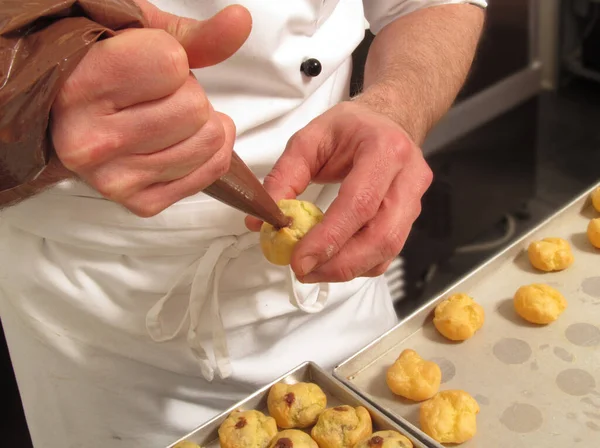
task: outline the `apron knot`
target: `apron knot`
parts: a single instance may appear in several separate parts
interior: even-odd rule
[[[200,364],[202,374],[207,381],[212,381],[216,372],[222,380],[231,375],[232,369],[223,321],[219,305],[219,286],[223,272],[230,260],[237,258],[245,251],[259,244],[259,237],[257,233],[250,232],[237,236],[227,236],[214,239],[204,254],[186,268],[170,289],[146,314],[146,328],[151,338],[156,342],[164,342],[174,339],[188,323],[186,338],[191,351]],[[297,308],[308,313],[317,313],[324,308],[329,291],[328,284],[319,285],[317,293],[304,298],[297,289],[298,282],[292,270],[288,268],[287,282],[289,291],[290,303]],[[212,334],[212,354],[203,337],[208,331]],[[178,292],[183,286],[188,292]]]

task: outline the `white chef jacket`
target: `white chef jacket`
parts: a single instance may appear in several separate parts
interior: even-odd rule
[[[182,200],[154,218],[141,219],[108,201],[80,182],[69,181],[3,212],[0,221],[0,311],[32,438],[36,447],[164,447],[215,414],[286,371],[309,359],[329,369],[395,324],[396,318],[384,279],[359,279],[343,284],[308,286],[296,283],[288,269],[268,264],[257,247],[258,236],[244,228],[243,215],[202,194]],[[226,62],[195,72],[216,110],[230,114],[238,128],[235,150],[261,179],[268,173],[293,133],[348,95],[351,70],[350,56],[363,37],[365,17],[375,33],[396,18],[423,6],[462,2],[454,0],[240,0],[154,0],[155,5],[178,15],[205,19],[231,3],[243,4],[253,15],[253,31],[241,50]],[[336,194],[337,186],[311,186],[301,197],[326,208]],[[299,70],[302,60],[316,57],[324,67],[320,76],[309,78]]]

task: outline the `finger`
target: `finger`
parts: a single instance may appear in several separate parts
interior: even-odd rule
[[[319,171],[318,159],[315,155],[323,143],[330,140],[323,129],[312,123],[293,136],[288,142],[284,151],[268,175],[264,178],[264,186],[266,190],[275,201],[282,199],[293,199],[304,192],[314,176]],[[259,231],[263,221],[251,216],[246,216],[245,223],[248,229],[252,231]]]
[[[411,144],[408,140],[389,142],[384,139],[378,141],[369,142],[370,146],[366,151],[361,148],[357,150],[352,170],[342,183],[337,197],[326,212],[323,221],[309,232],[301,242],[292,258],[292,267],[297,274],[303,276],[325,263],[341,250],[352,236],[374,217],[378,210],[394,179],[401,168],[402,161],[397,157],[390,157],[389,150],[399,154],[406,153],[411,149],[393,149],[394,146]]]
[[[203,190],[228,171],[236,133],[233,121],[227,116],[220,114],[225,132],[225,142],[219,151],[214,154],[207,162],[183,178],[170,182],[152,185],[129,198],[124,204],[127,208],[137,215],[143,217],[148,217],[156,215],[171,205],[186,197],[191,196]]]
[[[213,113],[209,120],[202,129],[189,139],[158,152],[147,154],[131,154],[117,158],[105,164],[90,169],[88,175],[84,172],[82,176],[105,197],[119,203],[124,203],[129,198],[152,185],[171,182],[185,177],[212,159],[215,154],[223,147],[227,138],[224,124],[229,118],[224,118],[221,114]]]
[[[216,116],[202,89],[194,77],[190,75],[185,85],[174,94],[163,99],[145,103],[125,109],[118,113],[101,117],[96,120],[90,120],[88,115],[79,113],[78,109],[70,110],[53,123],[52,131],[53,139],[58,154],[65,165],[75,172],[86,171],[116,158],[135,153],[151,153],[171,147],[192,137],[204,127],[211,116]]]
[[[299,276],[300,280],[307,283],[324,282],[344,282],[366,274],[373,270],[377,273],[377,266],[386,263],[400,252],[414,222],[420,213],[421,209],[421,198],[431,182],[431,173],[424,160],[420,159],[406,166],[393,182],[380,207],[376,216],[341,249],[339,253],[307,276]]]
[[[245,219],[245,224],[248,229],[253,232],[257,232],[260,231],[261,227],[262,227],[263,221],[256,218],[252,216],[246,216]]]
[[[185,140],[193,136],[206,124],[210,117],[215,115],[204,91],[194,76],[190,73],[184,85],[173,94],[161,99],[136,105],[125,109],[102,120],[100,127],[93,130],[108,136],[109,140],[124,142],[120,147],[119,152],[138,153],[150,153],[162,150]]]
[[[101,41],[92,46],[88,53],[65,83],[54,105],[58,109],[80,105],[87,108],[90,103],[98,102],[98,114],[113,113],[131,105],[159,99],[171,94],[181,87],[187,80],[189,73],[189,67],[186,53],[182,46],[171,36],[164,31],[151,29],[139,29],[120,34],[112,38]]]
[[[202,21],[181,17],[164,12],[145,0],[137,0],[151,28],[158,28],[166,31],[177,39],[186,50],[191,68],[199,68],[214,65],[227,59],[239,49],[247,39],[251,31],[252,25],[252,19],[248,10],[241,5],[230,5],[208,20]]]
[[[394,256],[396,249],[400,250],[400,245],[410,229],[406,229],[406,223],[408,219],[398,216],[398,211],[394,212],[394,205],[390,206],[395,195],[389,194],[382,203],[378,215],[351,239],[347,243],[341,250],[328,261],[307,275],[298,277],[302,282],[311,283],[326,281],[331,282],[345,282],[360,276]],[[407,207],[411,208],[410,212],[412,215],[414,207],[407,204],[402,204],[402,214],[408,213]]]
[[[389,267],[395,258],[394,256],[393,258],[387,261],[376,266],[362,275],[362,277],[372,277],[370,278],[378,277],[385,274],[387,271]]]
[[[294,135],[288,142],[284,151],[268,175],[264,179],[264,187],[275,200],[286,198],[294,198],[303,193],[320,167],[316,155],[325,138],[325,132],[316,125],[309,124],[306,128]]]
[[[141,167],[147,166],[149,170],[153,168],[157,170],[158,182],[168,182],[186,176],[200,166],[208,162],[214,157],[215,153],[219,151],[227,144],[232,145],[232,140],[235,136],[235,129],[230,118],[223,114],[213,112],[209,118],[208,122],[191,138],[167,149],[146,155],[137,156]]]

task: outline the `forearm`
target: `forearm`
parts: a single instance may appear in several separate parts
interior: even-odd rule
[[[370,48],[365,69],[364,91],[357,100],[389,116],[406,130],[417,144],[421,144],[429,130],[450,108],[465,80],[471,66],[484,21],[484,13],[481,8],[467,4],[453,4],[422,9],[395,20],[378,33]]]

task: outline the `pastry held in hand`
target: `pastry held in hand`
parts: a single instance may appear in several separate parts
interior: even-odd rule
[[[474,437],[477,431],[477,426],[476,417],[480,410],[479,406],[475,399],[465,391],[459,390],[447,390],[439,393],[431,399],[422,404],[420,410],[420,425],[422,430],[432,438],[442,443],[462,443]]]
[[[365,408],[360,406],[356,408],[345,405],[325,410],[319,417],[317,423],[313,428],[311,432],[312,437],[318,444],[320,448],[353,448],[355,444],[372,434],[372,421],[369,413]]]
[[[430,398],[438,392],[441,381],[441,371],[438,365],[433,362],[422,359],[415,351],[407,349],[402,352],[399,357],[387,371],[386,380],[388,386],[393,393],[408,399],[416,401],[422,401]]]
[[[523,318],[531,323],[540,324],[547,324],[556,320],[564,311],[567,307],[567,301],[559,291],[545,284],[531,284],[519,288],[515,294],[514,299],[514,306],[517,313]]]
[[[485,317],[483,308],[470,297],[465,294],[455,294],[450,297],[439,304],[435,310],[433,322],[435,327],[442,335],[451,340],[456,341],[462,341],[471,338],[483,325]]]
[[[262,226],[260,232],[260,243],[262,251],[266,259],[273,264],[285,266],[290,264],[293,251],[296,245],[314,226],[322,221],[324,216],[322,211],[315,205],[306,201],[287,199],[278,201],[278,205],[286,217],[291,218],[291,222],[288,226],[279,229],[275,228],[270,224],[265,222]]]
[[[566,269],[573,263],[574,257],[569,244],[566,240],[559,238],[545,238],[540,241],[536,241],[531,243],[528,248],[528,256],[531,263],[536,269],[546,272],[559,271]]]
[[[234,411],[221,425],[218,431],[220,444],[221,448],[267,448],[277,433],[277,426],[275,420],[256,410],[250,410],[248,411]]]
[[[373,433],[372,435],[358,443],[354,448],[413,448],[412,442],[404,436],[396,431],[389,430],[387,431],[381,431]]]
[[[320,414],[326,408],[327,402],[327,398],[325,394],[318,385],[311,383],[304,383],[302,382],[291,385],[282,383],[278,383],[272,386],[268,394],[267,402],[269,413],[275,420],[278,426],[282,428],[306,428],[315,424]]]
[[[316,442],[306,433],[300,430],[293,429],[289,429],[280,432],[275,436],[269,448],[319,448]]]

